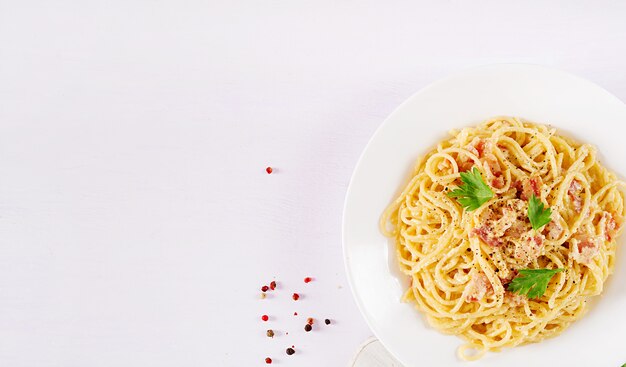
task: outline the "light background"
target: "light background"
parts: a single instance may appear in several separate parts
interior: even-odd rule
[[[344,276],[340,230],[343,199],[353,167],[372,132],[397,105],[426,84],[458,69],[498,62],[528,62],[555,66],[591,79],[626,101],[626,1],[400,1],[0,1],[0,366],[261,366],[268,355],[280,366],[345,366],[357,345],[370,334],[353,301]],[[333,325],[303,332],[306,316],[334,319]],[[260,286],[276,278],[280,286],[269,299],[259,300]],[[298,353],[288,358],[283,349],[294,344]],[[296,303],[289,298],[294,290],[305,296]],[[278,332],[273,340],[264,335],[270,326]],[[259,321],[264,312],[272,317],[269,323]],[[315,282],[304,285],[304,276],[314,276]],[[275,166],[275,174],[267,175],[263,169]]]

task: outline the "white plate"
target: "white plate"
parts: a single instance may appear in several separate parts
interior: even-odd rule
[[[355,299],[369,326],[389,351],[408,367],[468,365],[456,358],[456,349],[462,342],[461,338],[442,334],[431,328],[413,306],[399,302],[405,286],[398,273],[388,240],[377,229],[381,213],[407,181],[416,158],[429,150],[452,129],[475,124],[493,116],[504,115],[516,116],[540,123],[549,123],[568,135],[598,146],[602,162],[622,176],[626,171],[626,142],[625,138],[626,106],[618,99],[597,85],[568,73],[540,66],[507,64],[483,67],[466,71],[436,82],[416,93],[391,114],[374,135],[364,151],[354,171],[345,202],[343,225],[344,257],[348,276]],[[561,335],[543,342],[487,354],[482,360],[471,365],[507,367],[550,366],[622,366],[626,361],[624,329],[626,325],[626,251],[620,248],[615,273],[610,277],[603,294],[583,319],[575,323]]]

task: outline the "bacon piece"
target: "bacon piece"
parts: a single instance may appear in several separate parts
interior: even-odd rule
[[[509,284],[519,273],[517,269],[511,269],[506,277],[503,277],[499,276],[499,278],[503,286],[505,286]]]
[[[468,283],[463,293],[466,302],[476,302],[480,300],[486,296],[493,294],[493,288],[488,278],[484,273],[480,272],[473,275],[471,279]]]
[[[607,212],[603,212],[603,216],[605,219],[605,232],[604,230],[606,240],[610,242],[614,238],[616,234],[619,229],[619,226],[614,217],[611,213]]]
[[[487,168],[491,175],[497,178],[502,176],[502,170],[500,165],[496,157],[491,153],[490,153],[485,156],[484,161],[486,162]]]
[[[502,174],[502,169],[496,157],[493,153],[493,143],[489,140],[479,140],[476,144],[475,142],[476,150],[480,153],[479,157],[484,159],[487,165],[487,168],[492,175],[499,178]]]
[[[517,199],[509,199],[502,208],[502,213],[497,215],[495,211],[490,210],[485,220],[477,227],[472,230],[472,234],[480,238],[485,243],[493,247],[498,247],[503,245],[504,241],[501,237],[508,236],[518,238],[523,234],[527,232],[529,228],[526,222],[518,219],[525,217],[527,205],[524,201]]]
[[[499,189],[504,187],[504,178],[502,177],[502,169],[496,157],[492,152],[493,148],[493,144],[491,141],[476,137],[469,144],[465,146],[465,149],[473,154],[486,164],[486,168],[492,187]],[[457,159],[457,163],[460,172],[465,172],[470,170],[476,163],[464,154]]]
[[[502,216],[491,224],[490,227],[492,230],[494,237],[500,237],[504,236],[511,227],[516,226],[524,226],[523,222],[518,221],[518,217],[527,215],[525,213],[526,205],[524,201],[513,199],[509,200],[502,210]],[[525,230],[523,228],[523,233]]]
[[[514,256],[517,259],[523,260],[529,262],[535,259],[540,255],[543,244],[544,239],[543,235],[531,235],[529,231],[525,236],[522,237],[522,240],[515,245]]]
[[[494,236],[493,230],[487,225],[472,229],[473,234],[478,236],[482,241],[491,246],[496,247],[500,246],[503,244],[502,240]]]
[[[486,148],[490,148],[491,147],[486,147],[486,141],[478,137],[476,137],[464,148],[466,149],[474,154],[479,158],[482,158]]]
[[[473,166],[474,166],[474,162],[470,159],[466,159],[468,160],[459,161],[457,164],[459,168],[459,172],[465,172],[470,171]]]
[[[555,240],[561,237],[561,236],[564,231],[562,227],[560,225],[553,221],[551,221],[551,222],[547,224],[544,231],[548,233],[547,234],[546,237],[550,240]]]
[[[525,222],[520,221],[516,221],[505,233],[506,236],[513,238],[520,238],[523,234],[527,232],[528,228],[528,227]]]
[[[533,194],[537,197],[539,197],[541,192],[541,188],[543,184],[541,178],[537,176],[532,176],[534,177],[525,178],[520,181],[518,181],[513,185],[517,190],[518,199],[519,198],[526,201],[530,199]]]
[[[580,193],[581,193],[583,188],[581,184],[576,179],[572,180],[572,181],[568,190],[568,195],[570,198],[574,207],[575,211],[578,213],[581,211],[582,207],[582,198],[580,197]]]
[[[599,250],[600,244],[597,238],[594,238],[587,235],[583,235],[578,238],[578,245],[573,247],[572,252],[573,259],[580,263],[585,264],[590,264],[593,258],[598,254]]]
[[[495,177],[491,182],[491,186],[497,189],[500,189],[504,187],[504,178],[501,176],[497,177]]]
[[[478,157],[478,158],[482,158],[483,154],[485,150],[485,141],[477,137],[472,140],[473,141],[464,148]],[[457,163],[460,172],[465,172],[470,170],[474,165],[474,161],[465,155],[460,156],[462,157],[457,158]]]
[[[482,158],[485,148],[485,141],[481,139],[474,145],[474,147],[475,149],[479,158]]]

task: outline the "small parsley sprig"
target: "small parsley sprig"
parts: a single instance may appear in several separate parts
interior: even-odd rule
[[[544,209],[544,204],[533,194],[530,199],[528,203],[528,217],[533,229],[537,230],[547,224],[551,221],[551,213],[552,213],[550,208]]]
[[[450,198],[456,198],[458,202],[462,205],[465,210],[472,211],[478,209],[483,204],[493,197],[493,192],[489,186],[484,181],[479,171],[475,166],[470,172],[463,172],[459,174],[463,183],[459,188],[452,191],[447,194]]]
[[[547,289],[548,283],[555,274],[565,270],[562,267],[557,269],[523,269],[519,270],[519,275],[508,284],[507,289],[512,292],[522,295],[526,295],[530,299],[537,298],[543,296]]]

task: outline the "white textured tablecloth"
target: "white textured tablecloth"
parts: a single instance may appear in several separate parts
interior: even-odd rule
[[[353,302],[344,273],[341,251],[341,219],[343,200],[353,167],[372,132],[397,105],[424,85],[458,69],[495,62],[527,62],[557,66],[596,82],[626,100],[626,2],[612,1],[228,1],[0,1],[0,366],[135,366],[261,366],[269,355],[277,366],[345,366],[357,345],[371,334]],[[302,330],[308,316],[333,319],[331,327],[316,323],[312,333]],[[280,287],[266,300],[259,300],[260,287],[275,278]],[[288,357],[283,350],[295,344],[296,354]],[[294,291],[304,295],[297,303],[289,298]],[[277,332],[272,340],[264,335],[269,327]],[[261,314],[271,315],[270,323],[261,322]],[[272,175],[265,174],[265,166],[275,167]],[[304,276],[316,278],[304,285]]]

